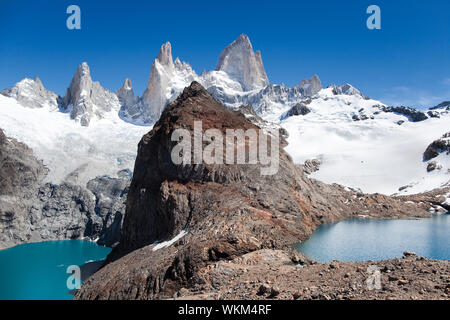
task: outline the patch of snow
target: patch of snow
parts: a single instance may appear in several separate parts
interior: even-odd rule
[[[180,233],[170,240],[159,243],[158,243],[154,246],[152,250],[155,251],[159,250],[159,249],[171,246],[174,243],[183,237],[187,232],[184,228]]]

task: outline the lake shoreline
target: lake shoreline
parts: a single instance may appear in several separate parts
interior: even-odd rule
[[[351,218],[332,223],[324,223],[314,230],[310,237],[306,240],[290,246],[301,252],[310,258],[319,262],[329,262],[335,260],[346,262],[360,262],[370,260],[374,261],[398,258],[406,251],[413,251],[425,257],[437,260],[445,260],[450,259],[450,232],[450,213],[436,213],[426,219],[383,219]]]

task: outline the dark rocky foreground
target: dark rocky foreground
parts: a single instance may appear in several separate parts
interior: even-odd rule
[[[214,127],[224,133],[226,129],[257,129],[256,124],[239,111],[231,111],[218,102],[199,83],[193,82],[176,100],[168,105],[153,130],[144,136],[140,142],[133,177],[129,191],[120,244],[114,248],[103,268],[89,278],[75,295],[75,299],[164,299],[176,297],[195,298],[264,298],[270,296],[286,299],[296,297],[301,299],[312,298],[370,298],[350,285],[343,286],[344,282],[359,284],[368,263],[348,263],[336,268],[325,264],[315,264],[288,248],[289,244],[304,240],[322,223],[360,216],[383,218],[428,217],[431,199],[437,202],[435,195],[424,195],[420,198],[394,198],[378,194],[368,195],[337,185],[328,185],[308,178],[301,167],[295,166],[288,155],[281,149],[279,153],[280,163],[278,174],[261,177],[259,165],[207,165],[174,165],[170,156],[172,148],[176,143],[171,141],[171,133],[179,127],[192,132],[194,121],[203,121],[203,130]],[[443,284],[448,273],[448,262],[421,260],[404,266],[409,268],[418,263],[431,264],[425,271],[433,273],[432,267],[445,278],[437,284]],[[172,239],[181,232],[187,233],[172,244],[163,247],[155,243]],[[406,293],[391,286],[388,292],[395,298],[404,298]],[[394,275],[411,278],[417,273],[407,271],[403,273],[395,268]],[[269,288],[270,293],[258,292],[264,283],[279,288]],[[337,291],[348,287],[348,292],[337,293]],[[438,294],[426,297],[436,297],[445,291],[445,287]],[[342,275],[334,269],[345,271]],[[389,298],[387,294],[377,298]],[[281,146],[286,143],[282,137]],[[397,259],[389,263],[397,264]],[[296,264],[305,265],[301,269]]]
[[[265,249],[250,253],[229,261],[224,260],[210,265],[198,272],[208,281],[206,286],[198,285],[189,289],[183,288],[174,295],[172,299],[273,299],[296,300],[336,300],[362,299],[366,300],[379,299],[400,299],[404,300],[445,299],[450,298],[450,266],[448,261],[440,261],[428,259],[407,253],[403,258],[371,262],[349,262],[315,263],[287,251]],[[369,287],[367,281],[372,273],[369,268],[375,268],[380,277],[380,287]]]

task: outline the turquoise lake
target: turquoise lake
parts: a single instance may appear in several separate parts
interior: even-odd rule
[[[450,214],[440,214],[428,219],[412,220],[388,220],[354,219],[347,220],[336,223],[324,224],[317,229],[308,240],[294,247],[318,262],[329,262],[333,260],[348,261],[380,260],[401,257],[404,251],[412,251],[422,256],[435,259],[450,260]]]
[[[105,259],[107,255],[111,250],[110,248],[99,246],[92,242],[75,240],[71,241],[58,241],[24,244],[8,249],[0,251],[0,300],[28,300],[32,299],[45,300],[68,300],[72,299],[66,284],[70,274],[66,273],[68,267],[72,265],[76,265],[80,266],[90,261],[96,261]]]
[[[326,262],[334,260],[350,261],[376,260],[401,257],[404,251],[413,251],[422,256],[437,259],[450,260],[450,214],[442,214],[429,219],[413,220],[384,220],[354,219],[323,225],[317,229],[309,240],[295,247],[317,261]],[[0,251],[0,300],[13,299],[67,300],[72,299],[66,284],[68,278],[67,267],[71,265],[82,265],[88,262],[103,260],[111,250],[87,241],[53,241],[20,245],[16,247]]]

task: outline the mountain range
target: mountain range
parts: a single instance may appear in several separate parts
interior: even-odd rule
[[[59,183],[69,177],[82,185],[101,174],[115,175],[120,170],[131,169],[136,153],[135,145],[139,139],[159,118],[166,105],[176,99],[193,81],[197,81],[216,99],[233,110],[243,105],[251,106],[261,118],[286,129],[289,134],[287,150],[297,164],[314,159],[321,163],[320,169],[311,176],[329,183],[335,182],[369,192],[396,193],[416,193],[448,185],[450,164],[445,154],[433,160],[424,160],[423,155],[429,144],[448,133],[449,104],[445,102],[426,111],[400,106],[390,106],[365,96],[351,84],[323,86],[317,75],[301,80],[298,85],[291,87],[271,83],[264,69],[261,51],[255,51],[248,37],[242,34],[221,52],[216,69],[198,75],[188,63],[172,58],[172,45],[168,42],[163,44],[152,65],[147,87],[140,97],[134,94],[131,79],[125,79],[122,87],[114,92],[102,87],[100,83],[92,80],[91,71],[87,63],[83,62],[77,69],[63,98],[45,88],[39,78],[21,80],[13,88],[4,90],[0,102],[0,117],[5,133],[28,144],[50,169],[48,181]],[[36,127],[35,117],[42,117],[42,123],[52,122],[46,128]],[[428,171],[429,161],[437,161],[436,170]]]

